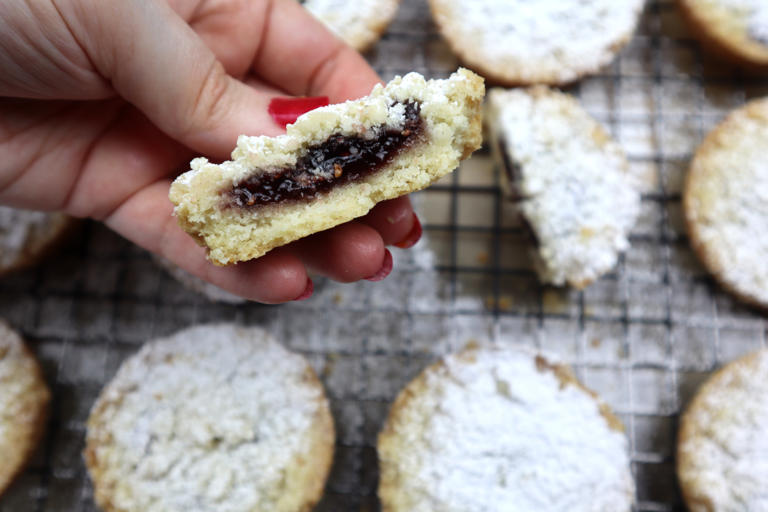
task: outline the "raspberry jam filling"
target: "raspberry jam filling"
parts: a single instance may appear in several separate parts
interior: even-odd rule
[[[424,122],[420,115],[420,106],[414,102],[404,103],[405,119],[403,126],[396,129],[383,126],[373,129],[374,137],[350,136],[335,134],[322,143],[311,146],[299,157],[295,166],[269,169],[255,173],[225,192],[227,205],[234,207],[246,208],[291,201],[311,199],[320,193],[326,192],[335,186],[359,180],[378,171],[405,150],[421,140],[424,130]]]

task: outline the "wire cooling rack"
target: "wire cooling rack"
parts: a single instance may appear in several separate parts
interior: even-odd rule
[[[526,343],[557,354],[573,365],[582,381],[602,395],[624,421],[629,436],[638,512],[683,510],[674,472],[674,444],[679,413],[702,380],[720,364],[766,344],[767,319],[735,303],[712,283],[689,249],[681,220],[680,191],[687,163],[704,134],[729,111],[753,97],[768,95],[768,80],[752,77],[706,57],[682,26],[669,0],[650,0],[635,37],[611,67],[569,89],[593,115],[605,124],[627,151],[633,172],[643,184],[642,215],[631,236],[632,246],[615,271],[581,292],[540,285],[526,256],[528,244],[518,218],[499,190],[498,172],[486,151],[480,151],[448,178],[414,197],[425,223],[426,239],[410,251],[396,251],[396,270],[384,282],[347,285],[320,282],[314,297],[307,302],[276,307],[215,304],[177,284],[143,252],[97,224],[86,224],[80,237],[57,258],[44,266],[0,280],[0,313],[24,334],[43,363],[54,397],[48,433],[30,467],[0,501],[0,512],[96,511],[81,455],[85,421],[92,402],[124,358],[136,351],[142,342],[192,324],[219,321],[264,325],[313,362],[330,395],[338,432],[337,455],[320,511],[378,510],[375,440],[394,395],[427,364],[473,337]],[[435,77],[446,76],[459,64],[434,29],[424,0],[404,0],[396,21],[367,57],[386,79],[413,70]]]

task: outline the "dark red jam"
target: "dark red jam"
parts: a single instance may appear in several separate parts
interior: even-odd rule
[[[330,136],[325,142],[309,147],[293,167],[260,170],[225,192],[229,206],[245,208],[288,201],[297,201],[310,199],[321,193],[329,191],[332,187],[355,181],[378,171],[406,149],[412,146],[422,138],[424,127],[419,105],[409,101],[405,106],[405,123],[400,129],[390,129],[383,126],[373,130],[374,136],[370,138],[337,134]]]

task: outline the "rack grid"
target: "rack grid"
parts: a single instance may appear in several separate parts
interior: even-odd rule
[[[749,75],[707,57],[684,29],[670,0],[649,0],[635,38],[608,69],[569,88],[593,116],[604,123],[627,151],[633,172],[643,185],[642,215],[631,236],[632,246],[614,271],[583,291],[541,286],[532,270],[525,233],[511,203],[501,194],[498,171],[484,149],[446,179],[414,197],[425,225],[425,240],[410,251],[396,251],[394,272],[383,282],[346,285],[320,281],[311,301],[281,306],[215,304],[176,283],[144,252],[95,223],[85,223],[81,233],[53,262],[0,280],[0,314],[22,332],[42,362],[55,398],[46,437],[31,465],[0,501],[0,512],[67,512],[96,510],[81,455],[87,413],[94,399],[122,361],[145,341],[196,323],[229,321],[266,327],[313,362],[330,396],[338,433],[337,455],[320,511],[378,510],[375,438],[398,391],[426,365],[473,337],[523,343],[554,353],[572,365],[583,382],[604,397],[625,423],[630,442],[638,512],[683,511],[674,471],[674,449],[678,415],[700,383],[719,365],[766,344],[767,319],[735,302],[712,282],[689,249],[681,217],[680,193],[687,163],[702,137],[730,110],[752,98],[768,95],[768,79]],[[403,0],[397,19],[367,58],[385,79],[414,70],[434,78],[446,76],[459,64],[433,26],[425,0]]]

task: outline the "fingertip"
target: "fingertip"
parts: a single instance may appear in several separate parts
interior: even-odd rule
[[[311,295],[311,291],[307,294],[311,281],[301,260],[289,251],[280,248],[272,251],[255,260],[240,263],[232,267],[221,269],[225,271],[230,270],[227,284],[233,286],[232,292],[251,300],[267,304],[277,304],[297,300],[302,297],[307,298]]]
[[[394,245],[401,248],[407,248],[415,244],[421,236],[421,226],[414,212],[408,196],[403,196],[398,198],[382,202],[377,205],[361,221],[378,231],[386,245]]]

